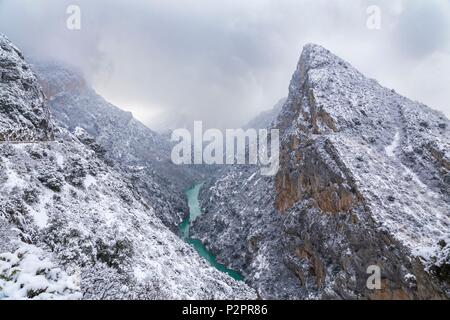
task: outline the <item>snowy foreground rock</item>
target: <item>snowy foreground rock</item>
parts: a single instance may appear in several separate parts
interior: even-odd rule
[[[264,298],[293,299],[297,298],[440,299],[450,298],[450,122],[444,115],[421,104],[407,99],[365,77],[350,65],[320,46],[306,45],[290,85],[288,98],[272,126],[280,129],[281,141],[280,169],[275,177],[262,177],[255,167],[237,166],[224,169],[221,175],[204,187],[201,196],[204,215],[194,223],[193,234],[203,241],[228,266],[244,273],[249,284]],[[366,286],[372,265],[381,269],[381,288],[373,290]]]
[[[49,114],[40,85],[19,50],[4,37],[0,36],[0,294],[0,299],[30,298],[35,299],[170,299],[174,298],[191,299],[257,298],[254,291],[243,283],[234,280],[209,266],[194,250],[175,235],[161,220],[154,208],[150,198],[134,186],[133,176],[119,166],[114,165],[88,133],[80,127],[73,132],[49,120]],[[166,207],[172,208],[174,204],[166,203]],[[179,212],[173,212],[174,218]]]

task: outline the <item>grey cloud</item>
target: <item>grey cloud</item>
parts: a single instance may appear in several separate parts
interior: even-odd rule
[[[397,35],[400,47],[404,54],[417,58],[422,58],[429,54],[437,51],[449,49],[450,33],[450,2],[447,0],[430,0],[428,1],[413,1],[405,9],[399,20]]]
[[[0,31],[5,33],[29,54],[48,57],[64,61],[82,69],[88,79],[106,99],[131,112],[151,127],[161,127],[163,122],[177,126],[192,123],[195,119],[205,121],[207,126],[223,128],[240,126],[260,111],[269,108],[285,95],[303,44],[313,42],[323,45],[345,58],[369,76],[373,77],[407,95],[450,113],[448,92],[436,94],[430,86],[438,88],[442,82],[450,83],[450,67],[445,54],[449,46],[448,29],[449,17],[445,13],[449,1],[391,0],[375,1],[382,10],[383,28],[379,32],[366,29],[366,8],[374,1],[322,0],[317,1],[289,0],[240,1],[178,0],[3,0],[0,4]],[[65,28],[65,10],[68,4],[79,4],[82,10],[82,31],[70,31]],[[427,68],[416,68],[417,64],[427,65],[431,63],[441,65],[447,74],[437,80],[427,75]],[[415,83],[405,81],[405,77],[417,79]],[[420,21],[416,19],[421,12],[425,12]],[[418,34],[417,25],[424,25]]]

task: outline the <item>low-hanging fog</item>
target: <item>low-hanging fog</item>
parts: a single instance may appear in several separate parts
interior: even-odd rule
[[[199,0],[0,0],[0,32],[5,34],[29,56],[42,59],[56,59],[80,68],[94,88],[109,101],[126,110],[132,111],[137,118],[152,128],[159,129],[188,126],[195,120],[203,120],[208,127],[225,128],[239,127],[261,111],[271,108],[278,100],[286,95],[291,75],[294,71],[303,45],[309,42],[320,44],[347,60],[368,76],[408,97],[426,103],[450,116],[450,0],[386,0],[382,1],[348,0],[246,0],[225,0],[221,1]],[[65,26],[68,15],[65,11],[69,5],[78,5],[81,10],[81,30],[70,30]],[[366,22],[370,15],[366,11],[370,5],[378,5],[381,11],[380,29],[369,29]]]

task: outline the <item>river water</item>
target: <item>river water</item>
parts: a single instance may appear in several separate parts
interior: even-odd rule
[[[190,223],[194,221],[198,217],[202,214],[202,213],[198,199],[199,193],[203,183],[200,183],[195,185],[184,193],[188,201],[189,214],[182,222],[179,226],[180,234],[183,239],[192,246],[198,252],[200,256],[207,260],[211,265],[220,271],[226,273],[233,278],[237,280],[242,281],[244,278],[239,272],[229,269],[224,265],[218,262],[215,256],[210,252],[205,247],[200,240],[192,238],[189,235]]]

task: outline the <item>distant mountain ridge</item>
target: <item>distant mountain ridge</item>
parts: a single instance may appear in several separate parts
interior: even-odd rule
[[[156,210],[163,222],[174,230],[187,212],[187,207],[182,193],[197,180],[201,180],[201,175],[192,168],[173,165],[170,158],[171,146],[167,138],[153,131],[135,119],[130,112],[124,111],[106,101],[88,86],[81,73],[73,68],[58,62],[42,62],[34,61],[34,68],[38,71],[39,79],[49,100],[48,104],[54,118],[64,127],[73,133],[77,127],[83,128],[105,150],[105,157],[118,165],[132,175],[134,183],[143,196],[151,203],[157,204]]]
[[[259,114],[245,125],[244,128],[248,129],[249,128],[262,129],[270,127],[271,123],[275,121],[282,109],[282,108],[286,101],[286,98],[282,98],[274,105],[272,109],[262,112]]]
[[[34,74],[27,64],[23,60],[23,56],[19,49],[10,42],[4,35],[0,34],[0,66],[1,70],[0,79],[0,141],[38,141],[52,139],[52,129],[50,123],[50,115],[48,111],[44,106],[45,99],[40,89],[36,84],[36,79]]]

